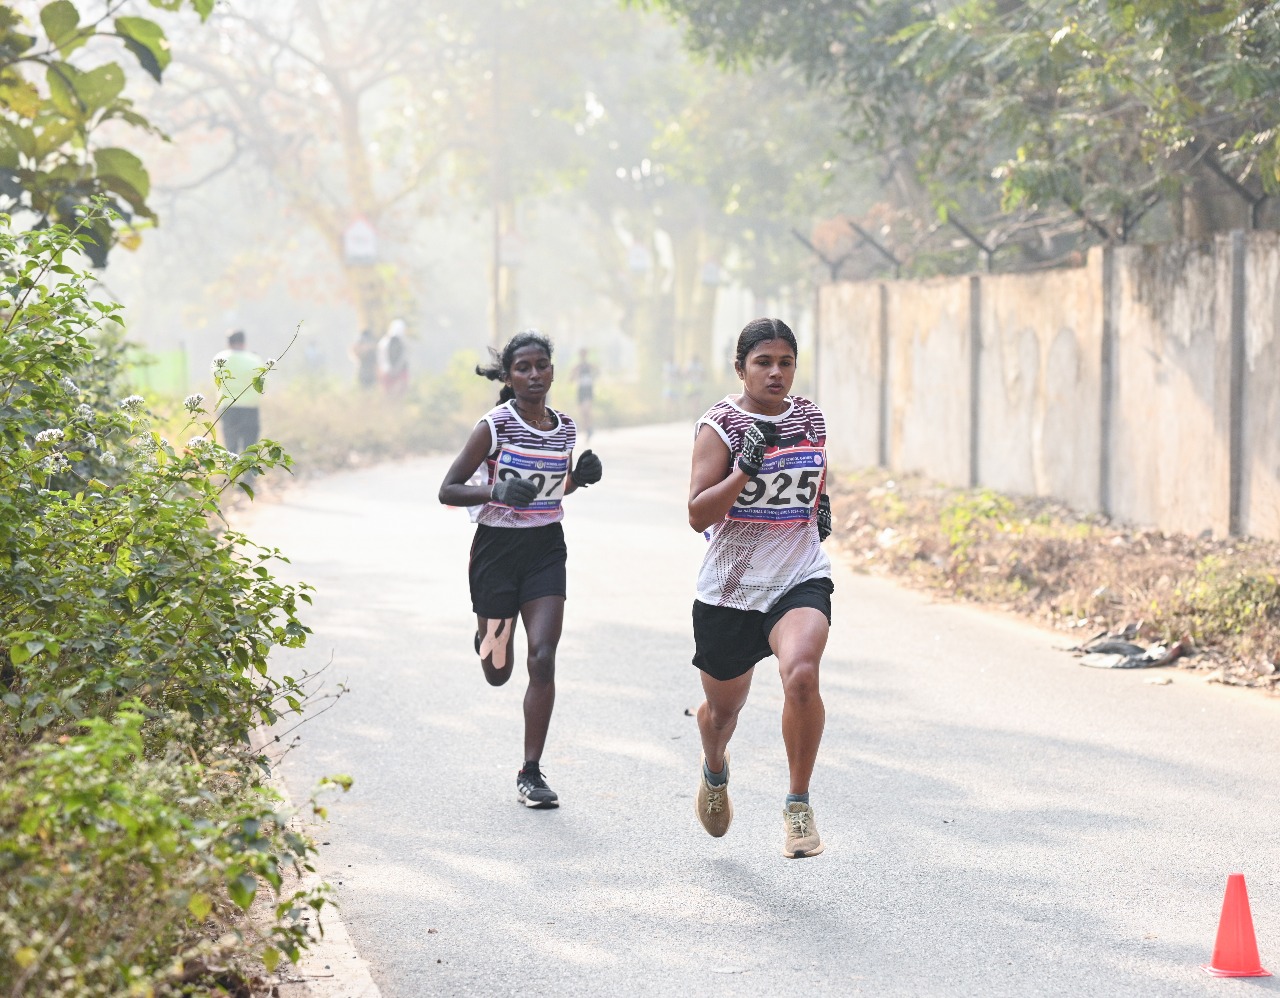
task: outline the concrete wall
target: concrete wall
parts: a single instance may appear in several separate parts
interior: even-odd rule
[[[818,360],[818,396],[822,398],[829,429],[828,454],[838,468],[872,467],[880,463],[880,424],[882,351],[881,347],[882,287],[873,283],[843,283],[829,287],[820,300],[819,330],[840,330],[837,336],[820,335],[820,352]]]
[[[898,470],[923,472],[948,484],[967,485],[969,480],[970,403],[969,278],[953,278],[918,282],[895,282],[887,285],[886,306],[889,320],[888,445],[889,465]]]
[[[1245,259],[1244,362],[1242,430],[1241,532],[1249,535],[1280,538],[1280,234],[1268,232],[1250,237]]]
[[[1099,497],[1100,451],[1100,366],[1103,325],[1102,252],[1092,252],[1084,268],[1037,274],[995,275],[981,280],[978,469],[980,483],[1007,493],[1056,496],[1081,509],[1094,509]]]
[[[1058,497],[1081,511],[1102,511],[1126,521],[1186,533],[1240,533],[1280,539],[1280,235],[1234,233],[1211,242],[1095,249],[1081,268],[1040,273],[912,281],[842,283],[824,288],[821,303],[819,402],[828,412],[833,459],[847,465],[882,464],[899,471],[917,471],[952,485],[980,484],[1013,493]]]
[[[1113,408],[1111,513],[1128,522],[1159,525],[1165,529],[1196,534],[1208,529],[1219,535],[1228,533],[1229,451],[1226,414],[1229,406],[1230,318],[1229,243],[1188,243],[1115,249],[1115,391]]]

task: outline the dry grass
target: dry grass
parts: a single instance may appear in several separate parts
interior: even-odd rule
[[[840,478],[832,492],[836,537],[856,568],[893,575],[914,585],[966,600],[1011,611],[1070,632],[1082,642],[1098,633],[1140,624],[1139,640],[1189,643],[1197,653],[1181,661],[1184,668],[1220,669],[1223,682],[1280,689],[1280,542],[1192,537],[1117,525],[1100,516],[1082,516],[1051,500],[1011,498],[990,491],[946,488],[914,476],[902,477],[878,470]]]

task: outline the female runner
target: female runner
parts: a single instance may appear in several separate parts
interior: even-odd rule
[[[726,834],[734,814],[728,793],[729,761],[727,747],[750,689],[754,665],[770,654],[777,655],[784,693],[782,729],[791,780],[783,811],[785,834],[784,855],[793,858],[816,856],[823,848],[809,801],[809,786],[826,717],[819,689],[819,668],[831,621],[831,563],[819,544],[830,532],[830,506],[824,491],[826,470],[824,413],[813,402],[791,394],[798,346],[790,328],[780,320],[764,318],[750,322],[739,335],[734,366],[743,390],[713,405],[699,420],[695,438],[688,509],[691,528],[709,535],[693,608],[695,656],[706,698],[696,713],[704,752],[695,803],[702,826],[714,837]]]
[[[524,699],[524,763],[515,779],[520,801],[532,809],[558,808],[558,796],[547,784],[540,765],[555,697],[555,656],[562,629],[566,588],[566,551],[561,524],[563,496],[599,481],[603,470],[599,458],[588,449],[573,463],[576,429],[573,420],[545,404],[554,378],[551,342],[533,330],[514,335],[488,368],[477,367],[478,374],[504,383],[497,406],[484,415],[448,471],[438,493],[441,504],[480,508],[470,559],[469,576],[473,610],[478,615],[475,645],[486,681],[495,687],[507,683],[513,671],[515,617],[521,616],[526,634],[529,683]],[[467,483],[484,464],[483,484]]]

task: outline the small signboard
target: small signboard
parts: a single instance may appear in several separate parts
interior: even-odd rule
[[[343,236],[343,250],[345,262],[349,265],[367,265],[377,262],[377,234],[372,224],[365,217],[357,217],[345,230]]]

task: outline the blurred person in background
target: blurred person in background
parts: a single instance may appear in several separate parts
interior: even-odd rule
[[[668,419],[675,419],[678,414],[679,399],[681,387],[681,371],[673,359],[669,358],[663,362],[661,378],[661,390],[663,406],[663,418]]]
[[[580,349],[579,360],[570,372],[577,389],[577,401],[579,420],[585,432],[585,439],[589,442],[593,432],[593,413],[594,385],[597,369],[590,363],[588,349],[584,347]]]
[[[474,645],[486,681],[494,687],[504,685],[513,675],[515,660],[514,632],[517,616],[524,622],[529,682],[524,698],[524,762],[516,777],[518,799],[530,809],[551,809],[560,806],[540,767],[555,698],[555,661],[563,624],[567,587],[562,497],[597,482],[603,473],[600,459],[589,449],[572,461],[578,434],[574,421],[545,403],[555,377],[550,340],[530,329],[513,337],[488,367],[476,367],[477,374],[504,384],[496,405],[481,418],[443,480],[437,497],[443,505],[480,508],[469,561],[469,582],[476,627]],[[485,471],[480,485],[471,483],[476,470]]]
[[[406,323],[398,318],[390,322],[386,332],[377,345],[377,368],[379,380],[386,395],[394,397],[402,395],[407,389],[409,378],[408,351],[405,337]]]
[[[224,446],[238,455],[259,439],[260,431],[259,407],[261,394],[253,384],[254,377],[265,367],[264,359],[246,348],[246,333],[242,330],[235,330],[228,335],[227,348],[217,353],[213,359],[212,368],[215,378],[220,413],[218,425]]]
[[[372,389],[377,383],[378,378],[377,365],[377,340],[370,329],[364,328],[350,349],[350,355],[356,365],[356,376],[357,386],[363,390]]]
[[[699,412],[705,378],[705,370],[699,358],[695,355],[689,362],[684,374],[687,411],[696,416]]]

